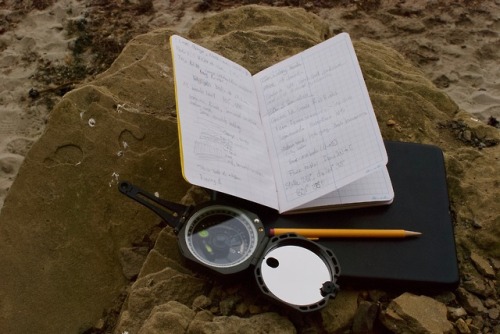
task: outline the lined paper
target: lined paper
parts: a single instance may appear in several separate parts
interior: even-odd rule
[[[258,105],[250,72],[239,65],[219,55],[178,36],[172,36],[171,42],[174,62],[177,101],[178,115],[184,178],[190,183],[233,195],[271,207],[278,208],[274,179],[258,109]]]
[[[376,119],[352,44],[347,34],[341,34],[283,61],[253,76],[241,66],[215,53],[178,36],[171,36],[183,172],[187,182],[232,195],[274,208],[284,212],[300,207],[354,202],[391,200],[393,195],[386,169],[387,157]]]
[[[288,210],[338,189],[379,169],[387,163],[387,157],[376,119],[350,39],[347,34],[341,34],[262,71],[254,76],[259,100],[261,116],[276,178],[280,207],[284,211]]]
[[[370,205],[370,202],[375,202],[391,203],[394,197],[394,192],[388,171],[386,165],[384,167],[360,179],[346,185],[339,189],[298,207],[293,210],[309,209],[314,206],[318,212],[325,208],[328,210],[336,209],[331,206],[337,206],[339,209],[344,208],[355,207],[359,205],[366,206]]]

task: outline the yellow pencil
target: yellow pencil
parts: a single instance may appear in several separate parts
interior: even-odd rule
[[[273,236],[288,233],[294,233],[311,239],[326,238],[403,238],[420,236],[421,232],[408,231],[400,229],[318,229],[296,228],[273,228],[269,230],[270,236]]]

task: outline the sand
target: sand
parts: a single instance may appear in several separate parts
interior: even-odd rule
[[[28,1],[0,0],[0,208],[30,146],[42,135],[52,107],[68,90],[91,79],[107,68],[129,39],[138,34],[160,27],[169,27],[182,33],[198,18],[232,6],[239,1],[143,1],[114,2],[83,0],[50,0]],[[406,56],[463,109],[479,122],[494,123],[494,119],[500,119],[500,1],[382,1],[359,1],[349,5],[339,0],[332,8],[316,7],[305,2],[303,6],[326,20],[334,33],[344,31],[350,33],[353,39],[370,38],[391,46]],[[287,4],[285,0],[274,4]]]

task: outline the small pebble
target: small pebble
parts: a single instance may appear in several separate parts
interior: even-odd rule
[[[468,333],[472,333],[471,332],[468,325],[467,324],[463,319],[458,319],[456,323],[456,326],[459,332],[460,333],[464,334]]]
[[[489,318],[493,320],[497,320],[499,318],[500,314],[500,312],[498,308],[495,308],[488,310],[488,314]]]
[[[29,97],[33,99],[35,99],[39,97],[40,95],[39,91],[33,88],[31,88],[28,93]]]

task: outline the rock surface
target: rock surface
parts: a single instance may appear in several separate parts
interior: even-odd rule
[[[388,329],[395,333],[451,333],[453,329],[452,323],[447,320],[447,309],[445,305],[429,297],[413,295],[409,293],[405,293],[392,301],[381,317],[383,323]]]
[[[167,78],[171,70],[165,62],[168,44],[168,33],[164,31],[137,39],[141,47],[134,49],[133,43],[126,48],[127,64],[117,65],[99,79],[68,94],[52,111],[49,124],[42,138],[34,144],[21,168],[1,213],[0,222],[0,265],[3,275],[0,292],[0,332],[7,333],[37,332],[41,333],[60,332],[74,333],[93,326],[105,309],[110,308],[127,284],[120,262],[120,249],[141,241],[158,222],[158,217],[126,201],[117,190],[117,182],[122,179],[132,179],[139,184],[143,184],[167,199],[180,200],[190,186],[183,181],[180,171],[177,130],[175,122],[163,106],[173,105],[173,93]],[[138,87],[130,82],[141,77]],[[147,86],[141,94],[133,93]]]
[[[492,267],[500,255],[498,245],[500,230],[497,200],[500,196],[498,182],[491,185],[491,176],[497,173],[500,154],[498,130],[474,121],[397,52],[381,44],[367,40],[355,40],[355,47],[384,139],[436,144],[445,151],[452,208],[456,216],[456,231],[461,271],[464,279],[476,279],[483,283],[463,287],[442,302],[427,297],[404,294],[388,304],[390,296],[374,292],[344,291],[319,314],[296,316],[256,295],[249,282],[214,282],[185,267],[177,251],[175,237],[168,229],[158,232],[159,218],[119,194],[116,188],[118,181],[128,179],[168,200],[199,201],[202,195],[183,181],[180,171],[172,71],[168,38],[174,31],[159,29],[133,39],[109,69],[92,82],[68,93],[52,112],[46,131],[29,152],[10,191],[0,216],[0,266],[3,270],[0,294],[0,331],[5,333],[108,332],[152,333],[158,330],[190,333],[251,332],[289,333],[311,331],[332,333],[350,329],[358,313],[365,312],[372,318],[374,304],[385,316],[380,319],[392,331],[394,322],[400,328],[451,331],[453,326],[446,318],[446,306],[465,309],[466,314],[455,312],[457,329],[470,328],[493,330],[498,323],[497,288],[498,267]],[[250,6],[226,11],[194,23],[187,37],[243,65],[254,73],[286,57],[320,42],[329,35],[327,23],[303,10]],[[129,284],[120,262],[122,249],[151,246],[156,239],[155,247],[148,255],[136,281],[131,284],[115,329],[108,310],[117,308],[116,301]],[[428,309],[439,315],[439,324],[429,323]],[[358,318],[356,328],[363,329],[371,325]],[[490,144],[479,146],[474,139]],[[126,271],[132,278],[137,271]],[[415,25],[403,29],[420,29]]]

